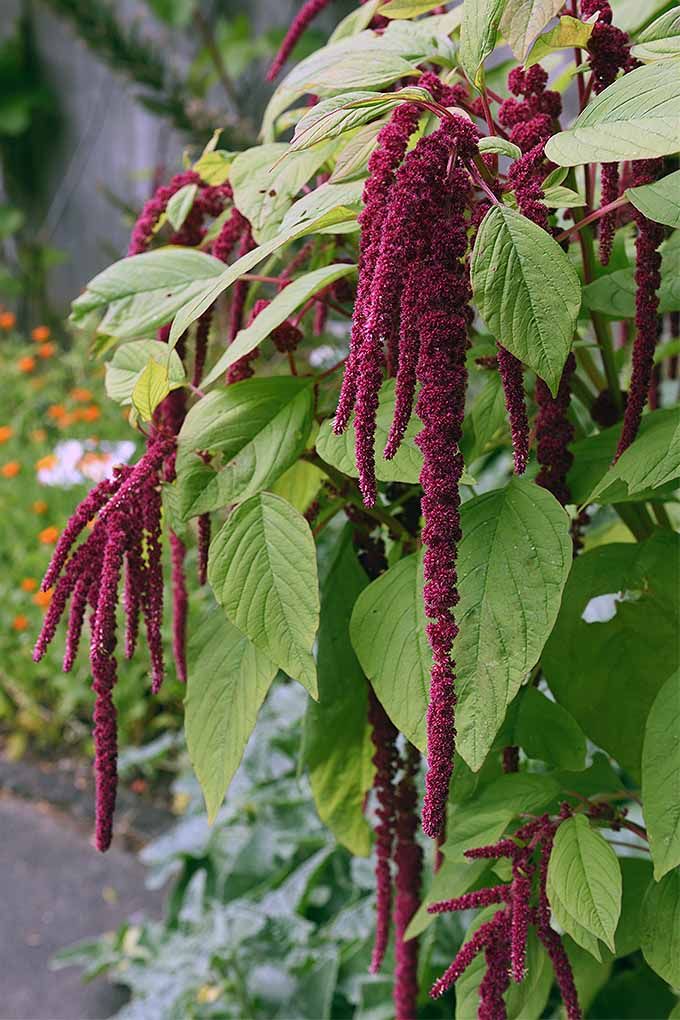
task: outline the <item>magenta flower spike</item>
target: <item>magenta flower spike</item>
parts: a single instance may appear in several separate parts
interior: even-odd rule
[[[369,694],[369,720],[371,727],[371,736],[375,749],[373,760],[376,769],[374,783],[377,801],[376,851],[376,933],[369,971],[374,974],[380,970],[389,939],[392,892],[391,862],[395,831],[395,778],[398,760],[396,746],[397,731],[371,688]]]
[[[417,938],[405,940],[404,936],[410,922],[420,905],[420,900],[423,854],[416,838],[418,823],[416,810],[417,802],[415,780],[420,764],[420,754],[412,745],[408,745],[403,767],[404,771],[396,791],[396,847],[394,856],[396,867],[396,898],[394,915],[396,964],[395,969],[394,999],[396,1020],[412,1020],[417,1014],[418,982],[418,957],[419,943]]]

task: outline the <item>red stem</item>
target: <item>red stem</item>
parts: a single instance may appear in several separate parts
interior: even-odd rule
[[[566,229],[556,236],[557,243],[578,232],[584,227],[622,206],[628,204],[629,200],[624,194],[612,202],[591,213],[580,221]]]

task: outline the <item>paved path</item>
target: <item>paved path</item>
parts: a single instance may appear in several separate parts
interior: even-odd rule
[[[79,970],[74,968],[53,972],[48,969],[48,961],[55,951],[80,939],[110,930],[135,913],[161,914],[162,894],[144,889],[144,869],[135,857],[113,847],[106,855],[98,854],[89,844],[87,836],[66,817],[45,806],[6,796],[0,798],[0,1020],[98,1020],[113,1015],[124,999],[103,977],[86,986],[81,983]]]

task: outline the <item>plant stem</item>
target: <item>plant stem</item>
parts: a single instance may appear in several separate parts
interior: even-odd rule
[[[652,511],[657,522],[660,526],[669,530],[674,530],[672,523],[664,505],[660,503],[656,503],[652,505]]]
[[[624,194],[606,205],[599,208],[557,235],[555,239],[558,243],[573,235],[589,224],[596,221],[611,212],[629,203],[628,199]]]
[[[575,372],[572,376],[570,385],[573,393],[589,412],[592,407],[596,398],[584,380]]]
[[[377,506],[370,508],[366,507],[356,484],[346,476],[323,460],[316,452],[305,452],[301,458],[315,466],[325,473],[343,495],[346,500],[359,508],[368,516],[387,527],[393,537],[411,546],[413,542],[412,536],[401,522],[385,510]]]
[[[613,345],[609,324],[599,312],[591,311],[591,320],[600,351],[610,394],[616,408],[621,412],[623,408],[623,402],[615,360]],[[582,253],[584,278],[586,284],[592,282],[594,275],[594,248],[592,231],[585,225],[578,235]]]
[[[651,535],[654,529],[653,523],[646,510],[642,504],[630,503],[620,503],[615,506],[616,512],[626,526],[638,541],[643,541]]]

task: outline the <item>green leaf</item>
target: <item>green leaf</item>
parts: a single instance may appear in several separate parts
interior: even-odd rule
[[[470,848],[496,842],[520,813],[539,813],[560,795],[560,787],[556,779],[549,773],[537,774],[522,772],[501,776],[481,789],[475,796],[460,804],[449,805],[447,828],[447,837],[442,850],[447,860],[458,863],[465,861],[465,851]]]
[[[322,228],[318,232],[338,234],[353,231],[358,228],[355,221],[360,210],[364,184],[364,180],[355,180],[350,182],[336,183],[326,182],[296,201],[287,213],[281,226],[284,231],[300,231],[304,226],[335,210],[341,209],[345,211],[346,222],[341,224],[331,224],[330,229]]]
[[[555,620],[571,562],[567,515],[548,492],[517,478],[507,487],[469,501],[462,508],[463,538],[459,548],[458,567],[460,602],[456,615],[460,628],[454,647],[459,698],[457,717],[458,751],[474,771],[479,769],[502,723],[507,706],[540,655]],[[415,555],[402,560],[369,586],[357,601],[350,630],[354,648],[383,705],[397,727],[423,751],[426,747],[425,718],[427,709],[431,655],[425,634],[426,621],[422,605],[422,563]],[[516,606],[516,614],[508,615],[507,605]]]
[[[600,948],[603,959],[599,959],[593,956],[591,952],[584,949],[580,946],[568,935],[563,935],[562,940],[572,968],[579,1004],[583,1011],[589,1010],[590,1005],[600,989],[608,982],[612,969],[614,957],[608,950]]]
[[[250,222],[254,237],[258,243],[269,241],[276,235],[284,216],[298,193],[331,156],[334,146],[326,144],[301,152],[293,152],[288,143],[272,143],[251,148],[238,155],[234,160],[230,170],[229,179],[234,191],[234,204]]]
[[[552,968],[546,952],[532,928],[528,934],[526,959],[527,971],[525,979],[519,984],[511,983],[504,996],[508,1020],[539,1020],[547,1003],[553,980]],[[478,954],[456,983],[455,1020],[467,1020],[478,1015],[480,986],[486,971],[486,962],[483,954]],[[471,923],[464,935],[467,943],[481,925],[492,918],[500,907],[491,907],[480,912]]]
[[[222,271],[217,279],[196,289],[195,296],[181,307],[172,324],[169,341],[173,348],[184,333],[217,299],[226,290],[243,275],[256,267],[259,263],[289,242],[332,225],[337,231],[347,219],[355,220],[355,213],[344,208],[335,210],[331,210],[318,219],[290,229],[284,229],[274,238],[249,252],[225,269],[223,263],[219,263]]]
[[[241,330],[201,383],[201,387],[205,388],[221,377],[227,369],[242,357],[252,351],[262,342],[281,324],[312,296],[338,280],[355,272],[357,266],[342,263],[330,265],[314,270],[299,277],[278,293],[250,325]]]
[[[352,11],[338,23],[329,40],[331,44],[344,39],[350,38],[358,34],[368,27],[372,21],[382,0],[369,0]]]
[[[418,482],[422,465],[422,455],[414,440],[422,426],[416,415],[412,416],[400,448],[392,460],[386,461],[380,453],[384,449],[394,413],[395,393],[395,382],[391,379],[383,383],[380,390],[376,434],[376,476],[379,481],[396,481],[414,484]],[[355,462],[355,435],[352,418],[350,425],[340,437],[333,432],[331,420],[327,419],[322,423],[316,443],[317,452],[328,463],[352,477],[357,477],[358,473]]]
[[[427,622],[422,604],[422,565],[418,556],[412,555],[401,560],[368,586],[357,599],[350,623],[350,635],[353,647],[365,673],[371,681],[378,697],[394,723],[412,743],[424,751],[426,747],[425,718],[427,711],[431,654],[425,630]]]
[[[651,884],[643,901],[641,913],[641,944],[644,957],[651,968],[673,987],[679,987],[680,980],[680,869],[676,868],[663,876],[660,882]]]
[[[303,517],[281,498],[264,492],[250,498],[234,510],[211,544],[208,571],[210,584],[228,619],[281,669],[306,687],[313,698],[318,696],[316,666],[312,652],[319,621],[319,595],[314,541],[309,526]]]
[[[644,63],[677,57],[680,52],[680,7],[676,6],[658,18],[639,34],[637,44],[630,50],[636,58]]]
[[[409,19],[414,18],[433,10],[440,5],[434,0],[390,0],[379,7],[378,12],[381,16],[393,19]]]
[[[549,208],[580,208],[585,206],[585,196],[569,188],[558,186],[544,190],[544,196],[541,201]]]
[[[498,373],[494,372],[489,374],[488,380],[464,420],[461,448],[466,464],[470,464],[508,439],[507,418],[502,382]]]
[[[592,311],[599,311],[613,318],[633,318],[635,314],[635,301],[636,287],[633,267],[628,267],[603,275],[584,288],[583,293],[585,307]],[[663,313],[680,310],[680,231],[675,231],[661,246],[662,259],[661,272],[662,282],[658,291],[659,301],[659,312]]]
[[[142,420],[146,422],[151,421],[156,408],[170,392],[168,369],[166,363],[160,363],[151,356],[134,384],[131,398],[132,404]]]
[[[644,896],[652,880],[652,865],[648,860],[634,857],[619,858],[622,874],[622,896],[621,913],[615,935],[616,958],[620,958],[631,954],[640,948],[641,938],[640,915]]]
[[[560,768],[577,771],[585,768],[586,742],[583,732],[569,712],[546,697],[533,687],[528,687],[521,698],[515,733],[517,742],[525,751],[529,757],[541,760]]]
[[[436,915],[428,913],[427,906],[440,900],[455,898],[476,887],[480,887],[480,881],[488,868],[488,861],[465,861],[461,863],[452,863],[445,859],[433,877],[425,898],[411,920],[405,934],[407,940],[417,937],[423,933],[435,919]]]
[[[431,102],[432,98],[429,92],[416,86],[410,86],[391,93],[385,94],[366,91],[347,92],[320,102],[315,106],[298,122],[290,147],[290,151],[300,151],[322,141],[328,140],[383,116],[402,103],[416,101]]]
[[[620,866],[614,851],[601,835],[593,829],[584,815],[575,815],[562,823],[557,830],[548,868],[547,893],[556,921],[584,948],[591,949],[584,934],[603,941],[611,951],[615,951],[614,936],[621,911],[622,882]]]
[[[111,360],[106,365],[105,387],[107,395],[116,402],[125,405],[133,402],[133,394],[143,374],[147,371],[150,361],[164,369],[164,379],[168,387],[168,391],[182,386],[185,380],[185,372],[181,360],[175,351],[170,351],[166,343],[153,340],[141,340],[125,344],[117,348]]]
[[[542,655],[543,671],[556,700],[572,714],[589,738],[635,775],[639,775],[645,721],[657,694],[667,678],[678,668],[677,624],[680,596],[679,572],[680,556],[680,536],[661,530],[640,544],[611,543],[588,551],[576,558],[564,592],[560,616]]]
[[[304,731],[304,758],[319,816],[339,841],[355,855],[369,856],[373,835],[363,812],[365,796],[372,785],[373,776],[371,735],[367,721],[368,703],[367,683],[349,642],[349,621],[354,602],[367,583],[367,578],[360,566],[352,542],[350,529],[345,529],[322,590],[318,651],[319,702],[308,702]]]
[[[509,45],[518,61],[523,62],[534,39],[547,25],[551,19],[559,13],[563,6],[560,0],[508,0],[500,24],[500,32]]]
[[[546,158],[562,166],[572,166],[586,163],[655,158],[677,152],[680,132],[680,76],[673,61],[640,67],[621,77],[593,99],[579,116],[572,128],[554,135],[545,146]]]
[[[640,493],[655,489],[680,476],[680,408],[676,407],[654,412],[645,419],[646,427],[636,440],[606,472],[589,495],[587,502],[615,502],[621,498],[630,498]]]
[[[482,66],[486,58],[495,48],[499,24],[504,10],[506,0],[464,0],[462,20],[459,59],[468,78],[475,86],[479,86],[483,77]]]
[[[325,477],[324,473],[314,465],[302,460],[298,460],[269,487],[273,493],[282,497],[296,509],[302,513],[306,511],[318,493]]]
[[[185,711],[185,731],[190,758],[203,792],[210,822],[214,821],[230,783],[237,769],[256,720],[259,709],[277,672],[277,667],[225,618],[219,606],[214,605],[206,612],[193,634],[189,650],[190,664]]]
[[[215,150],[213,151],[205,151],[194,165],[193,168],[206,183],[214,186],[222,184],[228,180],[230,169],[236,154],[223,150]]]
[[[456,612],[460,632],[454,644],[459,703],[457,713],[458,751],[474,771],[479,770],[503,721],[506,708],[537,661],[557,617],[562,593],[571,566],[572,554],[566,515],[552,495],[531,483],[516,478],[504,489],[491,492],[465,503],[461,513],[463,536],[458,555],[458,575],[461,600]]]
[[[520,158],[522,154],[520,148],[516,145],[508,140],[497,136],[488,136],[480,138],[478,146],[480,152],[484,153],[499,154],[507,157],[513,160]]]
[[[179,231],[186,219],[193,205],[198,189],[198,184],[189,184],[181,188],[172,196],[167,205],[166,210],[166,214],[167,218],[174,230]]]
[[[680,171],[675,171],[655,183],[627,189],[625,193],[630,202],[649,219],[674,228],[680,228]]]
[[[615,971],[593,1001],[589,1015],[600,1020],[663,1020],[668,1017],[675,1000],[673,994],[666,983],[654,973],[644,961],[633,960],[629,969]]]
[[[387,117],[378,121],[367,124],[352,134],[349,140],[338,153],[333,170],[328,182],[332,184],[347,182],[366,175],[368,160],[375,146],[378,133],[385,124]]]
[[[586,48],[594,27],[594,23],[586,23],[566,14],[560,18],[557,26],[537,38],[524,63],[525,70],[540,62],[554,52],[564,49],[579,48]]]
[[[195,404],[187,415],[179,435],[177,465],[180,514],[187,519],[247,498],[268,487],[294,463],[305,448],[313,422],[313,389],[309,378],[285,376],[248,379],[213,392]],[[199,451],[221,456],[222,468],[217,470],[199,456]]]
[[[25,215],[20,209],[6,204],[0,204],[0,239],[4,239],[11,236],[23,227],[25,220]]]
[[[122,340],[140,339],[169,322],[181,307],[204,290],[206,286],[224,273],[224,264],[211,256],[194,249],[168,247],[120,260],[96,276],[87,286],[84,293],[73,302],[70,322],[76,327],[84,323],[94,312],[103,315],[96,332]]]
[[[581,286],[575,270],[566,254],[548,233],[514,210],[495,205],[486,215],[478,232],[472,256],[471,270],[473,291],[480,312],[490,330],[499,342],[540,376],[556,395],[565,361],[570,351],[581,302]]]
[[[676,672],[667,680],[654,701],[646,723],[642,757],[642,792],[645,818],[654,868],[655,880],[660,880],[666,873],[680,864],[680,672]]]

